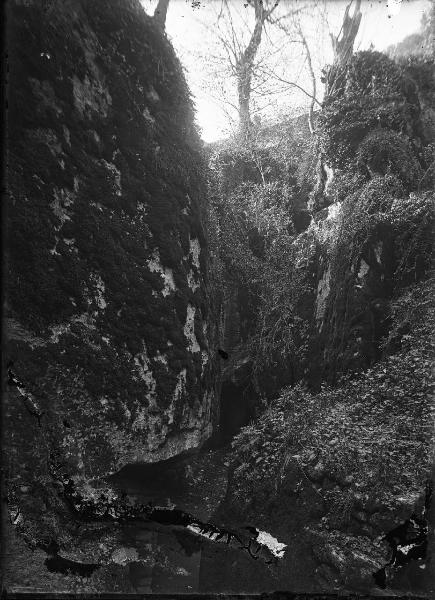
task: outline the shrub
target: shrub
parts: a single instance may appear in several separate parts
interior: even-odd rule
[[[411,78],[406,76],[402,69],[386,56],[378,52],[364,51],[354,55],[340,76],[335,90],[325,101],[323,110],[319,118],[319,126],[321,150],[330,166],[342,169],[350,167],[354,162],[354,158],[360,143],[373,130],[382,128],[405,134],[413,139],[418,137],[420,109],[416,84]]]
[[[388,130],[377,130],[368,134],[361,143],[358,148],[357,156],[358,166],[361,172],[368,173],[372,176],[376,174],[384,175],[389,174],[395,174],[400,180],[408,189],[412,189],[418,182],[421,175],[421,169],[411,150],[409,142],[404,136]]]

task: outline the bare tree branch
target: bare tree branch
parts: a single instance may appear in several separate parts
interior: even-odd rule
[[[322,108],[322,104],[311,94],[301,86],[295,82],[289,81],[281,77],[275,73],[268,71],[270,77],[275,79],[289,86],[294,87],[295,87],[301,91],[307,96],[310,98]]]
[[[310,132],[313,135],[315,131],[313,120],[314,104],[317,100],[316,97],[317,91],[315,74],[313,69],[310,50],[305,37],[303,33],[299,22],[298,25],[298,32],[301,39],[306,52],[308,67],[312,83],[312,94],[310,106],[309,111],[308,121]]]

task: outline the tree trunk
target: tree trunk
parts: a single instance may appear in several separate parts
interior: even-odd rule
[[[324,102],[339,89],[344,69],[353,53],[354,42],[358,32],[361,20],[362,14],[360,10],[361,0],[356,0],[355,8],[352,16],[349,16],[350,8],[354,0],[352,0],[346,7],[342,25],[338,36],[330,35],[334,53],[334,61],[328,72],[326,80],[325,98]],[[318,173],[316,186],[311,198],[309,207],[312,213],[322,209],[330,203],[327,197],[325,188],[328,177],[328,166],[321,151],[318,156]],[[329,174],[335,175],[331,169]]]
[[[160,29],[165,30],[165,26],[167,13],[169,2],[169,0],[159,0],[156,8],[153,15],[153,18],[156,24]]]
[[[255,26],[248,45],[237,62],[236,66],[240,125],[240,133],[243,139],[249,137],[252,124],[250,114],[250,104],[252,77],[254,68],[254,62],[256,54],[260,45],[264,22],[269,13],[264,8],[262,0],[254,0],[255,18]]]
[[[251,120],[250,109],[251,83],[252,77],[249,71],[249,65],[245,65],[240,68],[240,72],[237,84],[238,92],[239,120],[240,132],[243,138],[248,137],[251,129],[252,124]]]
[[[353,0],[346,6],[341,30],[337,36],[330,34],[332,44],[334,53],[334,57],[333,64],[329,71],[326,84],[325,97],[335,91],[342,72],[353,53],[354,42],[358,32],[362,16],[361,9],[361,0],[356,0],[355,8],[352,16],[348,16]]]

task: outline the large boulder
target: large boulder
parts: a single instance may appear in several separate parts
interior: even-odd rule
[[[213,361],[209,349],[211,322],[207,284],[207,241],[203,223],[205,204],[204,167],[190,96],[180,64],[169,42],[143,10],[138,0],[37,2],[30,0],[16,0],[9,5],[9,180],[7,216],[7,356],[13,363],[13,370],[42,412],[41,424],[52,446],[59,449],[70,474],[83,479],[106,475],[133,461],[158,462],[200,444],[211,435],[214,407]],[[27,414],[19,395],[13,394],[8,410],[12,420]]]

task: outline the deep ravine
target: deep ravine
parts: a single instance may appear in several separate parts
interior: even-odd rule
[[[231,473],[231,445],[224,434],[204,446],[161,462],[129,464],[106,480],[95,481],[86,495],[69,476],[56,451],[52,449],[49,458],[51,478],[63,488],[63,495],[77,523],[77,528],[83,540],[92,539],[95,523],[108,530],[112,538],[112,548],[104,560],[94,561],[89,553],[80,560],[71,555],[65,555],[57,540],[39,541],[36,545],[46,553],[45,568],[52,573],[70,574],[88,578],[96,571],[115,564],[122,568],[133,589],[139,592],[179,592],[269,590],[290,575],[285,572],[290,563],[304,572],[315,568],[308,546],[300,539],[278,539],[260,528],[259,523],[245,522],[242,517],[231,514],[231,505],[228,501],[228,486]],[[424,569],[428,529],[426,520],[412,517],[405,524],[384,535],[392,550],[391,558],[380,571],[373,574],[374,585],[380,590],[386,588],[386,572],[401,577],[409,570]],[[31,414],[40,413],[36,400],[9,365],[8,384],[16,389],[23,402],[32,406]],[[295,505],[285,507],[295,520],[307,519]],[[19,507],[10,507],[13,524],[19,527],[21,517]],[[44,439],[47,434],[44,422],[39,417],[37,429]],[[427,489],[425,515],[430,509],[431,489]],[[233,575],[246,573],[246,580],[241,580]],[[264,523],[264,515],[257,518]],[[287,553],[287,561],[281,561]]]

